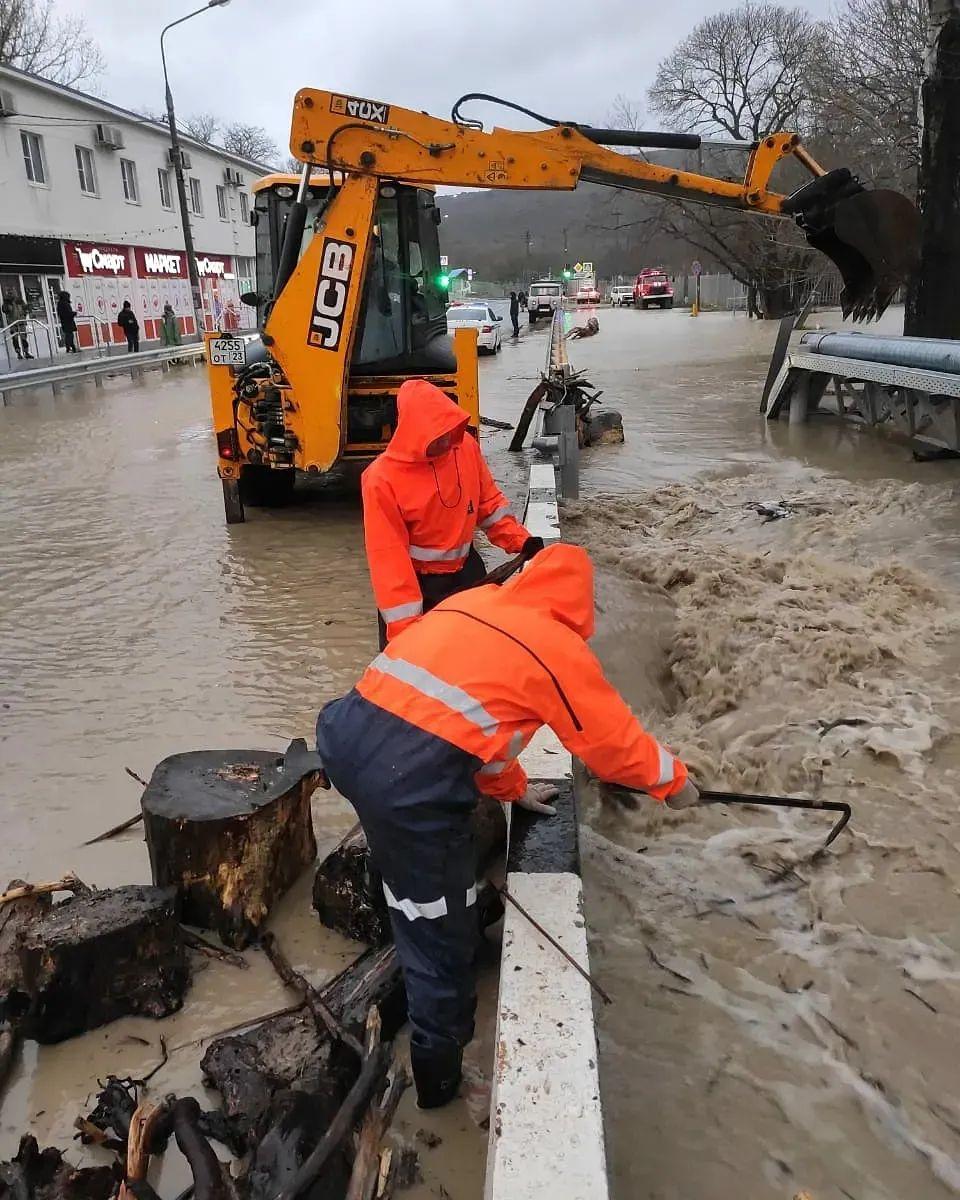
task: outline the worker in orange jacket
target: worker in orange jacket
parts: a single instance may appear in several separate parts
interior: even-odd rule
[[[385,452],[365,470],[361,478],[366,552],[379,615],[380,648],[442,599],[476,583],[486,574],[484,564],[472,542],[478,526],[493,544],[513,554],[523,551],[530,556],[543,546],[512,516],[507,500],[497,486],[482,455],[476,438],[466,433],[470,417],[441,390],[426,380],[408,380],[398,389],[396,429]]]
[[[412,1028],[411,1059],[421,1108],[439,1106],[456,1095],[464,1045],[472,1038],[474,1013],[473,960],[477,938],[475,861],[469,823],[479,792],[549,814],[555,789],[530,784],[517,757],[539,726],[549,724],[565,747],[601,779],[644,791],[676,808],[694,804],[700,799],[683,763],[646,732],[605,676],[587,641],[594,629],[593,569],[585,550],[560,544],[546,548],[505,585],[488,584],[452,596],[389,642],[349,694],[325,706],[317,722],[317,748],[331,783],[354,805],[366,834],[374,867],[380,872],[404,979]]]

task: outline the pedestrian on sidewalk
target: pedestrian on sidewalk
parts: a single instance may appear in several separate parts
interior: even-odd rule
[[[65,351],[69,353],[78,353],[75,341],[77,328],[75,311],[72,306],[70,294],[63,289],[59,294],[57,302],[57,313],[63,335]]]
[[[513,338],[519,338],[519,320],[520,302],[516,292],[511,290],[510,295],[509,313],[513,329]]]
[[[176,316],[172,306],[168,301],[164,306],[161,323],[161,341],[164,346],[173,346],[182,344]]]
[[[8,325],[16,356],[20,360],[30,360],[34,357],[29,351],[26,322],[28,311],[26,304],[15,292],[5,294],[2,306],[2,311],[5,319],[4,323]]]
[[[380,873],[408,1001],[411,1061],[420,1109],[439,1107],[454,1099],[460,1082],[463,1049],[474,1035],[476,949],[479,937],[476,907],[476,862],[470,820],[480,793],[550,816],[556,787],[529,782],[517,757],[540,726],[549,725],[564,746],[603,780],[643,791],[674,809],[697,806],[700,796],[683,763],[641,726],[603,672],[587,641],[594,632],[594,572],[586,550],[564,544],[542,550],[524,570],[504,584],[478,587],[449,598],[400,633],[370,665],[350,693],[325,705],[317,720],[317,748],[329,781],[354,806],[367,837],[372,865]]]
[[[129,300],[125,300],[116,321],[124,331],[127,341],[128,353],[139,351],[139,323]]]

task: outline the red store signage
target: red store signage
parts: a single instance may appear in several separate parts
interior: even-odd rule
[[[137,273],[140,278],[187,278],[185,251],[155,250],[137,246],[134,250],[137,268]]]
[[[233,271],[230,257],[217,255],[206,255],[197,253],[195,261],[197,265],[198,274],[200,278],[210,277],[222,279],[232,277]]]
[[[132,275],[130,249],[126,247],[111,244],[70,242],[65,242],[65,251],[67,274],[72,277],[97,276],[115,278],[119,276],[128,277]]]

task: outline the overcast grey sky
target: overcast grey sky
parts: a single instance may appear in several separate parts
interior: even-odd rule
[[[452,102],[465,91],[493,92],[558,118],[602,121],[618,92],[641,103],[659,60],[702,16],[734,6],[721,0],[563,0],[545,4],[518,0],[290,0],[232,0],[226,7],[210,9],[167,35],[172,90],[179,116],[206,109],[231,120],[264,125],[284,151],[288,144],[292,95],[302,85],[341,91],[448,116]],[[162,110],[163,92],[158,40],[161,27],[197,6],[200,0],[59,0],[59,9],[81,13],[103,49],[109,67],[99,86],[105,97],[129,107]],[[832,0],[807,0],[806,9],[827,16]],[[485,107],[484,118],[489,124],[495,111]]]

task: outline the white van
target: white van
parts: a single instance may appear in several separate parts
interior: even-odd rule
[[[541,317],[551,317],[554,312],[562,306],[563,296],[563,283],[558,280],[539,280],[532,282],[528,290],[528,299],[527,306],[531,324]]]

